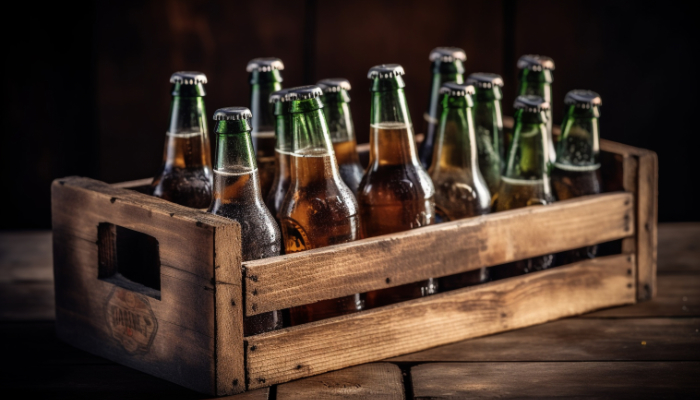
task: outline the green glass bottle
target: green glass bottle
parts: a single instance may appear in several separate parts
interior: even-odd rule
[[[508,152],[508,157],[500,188],[494,206],[495,211],[503,211],[532,206],[545,205],[552,203],[554,199],[552,193],[548,169],[550,159],[546,125],[547,117],[546,112],[549,108],[549,104],[539,96],[526,95],[517,97],[514,104],[515,112],[515,124],[513,134],[513,141]],[[497,279],[550,268],[553,263],[553,255],[546,255],[499,266],[491,268],[491,275]]]
[[[217,135],[214,176],[214,190],[209,212],[237,221],[241,227],[241,245],[242,257],[244,261],[254,260],[279,255],[282,242],[282,235],[273,217],[263,202],[259,184],[258,171],[253,151],[250,132],[251,111],[244,107],[231,107],[217,110],[214,115],[214,120],[218,122],[215,131]],[[252,335],[280,328],[282,327],[282,315],[279,310],[244,318],[244,335]]]
[[[432,50],[429,56],[431,63],[431,74],[432,74],[428,109],[424,114],[424,138],[419,150],[419,158],[424,168],[428,168],[431,164],[435,138],[441,112],[441,98],[439,91],[443,83],[449,82],[464,83],[464,63],[466,60],[466,54],[464,50],[454,47],[439,47]]]
[[[505,151],[502,109],[501,105],[503,81],[500,75],[488,73],[473,73],[468,76],[466,83],[475,87],[474,104],[474,121],[479,161],[479,167],[492,195],[496,194],[500,186],[500,178],[505,164],[504,155]]]
[[[289,99],[290,126],[292,131],[291,182],[279,213],[284,239],[286,254],[358,240],[360,236],[360,223],[357,201],[340,176],[331,141],[321,99],[323,92],[318,86],[304,86],[288,90],[286,95]],[[303,306],[290,308],[290,323],[295,325],[360,311],[365,306],[362,297],[358,294],[336,299],[326,300]]]
[[[355,139],[354,126],[349,105],[350,101],[349,93],[351,86],[348,80],[341,78],[333,78],[320,80],[317,84],[323,91],[324,113],[328,123],[332,142],[342,179],[354,194],[357,195],[357,190],[364,171],[360,163],[356,148],[357,144]]]
[[[276,138],[275,151],[275,173],[272,185],[266,197],[265,203],[270,211],[279,223],[279,211],[290,184],[291,178],[290,162],[292,147],[291,121],[288,104],[289,98],[286,97],[287,89],[283,89],[270,94],[269,102],[274,105],[275,123],[275,134]]]
[[[368,77],[371,81],[370,160],[358,190],[358,200],[360,207],[363,238],[399,232],[435,224],[435,190],[431,179],[421,165],[417,155],[413,129],[404,90],[405,84],[403,80],[404,70],[399,64],[386,64],[373,67],[369,70]],[[367,293],[367,305],[374,307],[436,293],[437,284],[432,278],[428,280],[407,285]]]
[[[518,61],[517,66],[519,70],[519,75],[520,85],[518,91],[518,95],[535,95],[541,97],[550,104],[550,109],[546,112],[547,120],[546,124],[548,133],[548,141],[550,161],[554,163],[556,155],[552,133],[552,96],[553,72],[555,69],[555,65],[552,59],[548,57],[539,55],[523,55]]]
[[[248,62],[246,70],[250,73],[251,97],[251,110],[253,115],[252,124],[252,138],[256,156],[260,171],[260,177],[262,192],[267,194],[271,188],[275,172],[274,164],[275,148],[275,125],[274,106],[269,103],[269,96],[274,92],[282,89],[282,76],[280,71],[284,70],[284,66],[281,60],[277,58],[257,58]]]
[[[566,111],[562,125],[562,133],[557,145],[557,156],[551,174],[554,193],[558,200],[565,200],[577,197],[601,193],[601,184],[599,150],[599,120],[600,114],[599,107],[603,104],[600,96],[595,92],[584,90],[573,90],[567,93],[565,100]],[[598,246],[589,247],[573,250],[557,254],[557,264],[567,264],[586,259],[596,257]]]
[[[212,179],[212,171],[210,147],[204,98],[205,94],[204,85],[207,81],[206,75],[199,72],[175,72],[169,80],[173,84],[169,128],[166,134],[163,163],[151,186],[152,195],[192,208],[206,208],[211,201]]]
[[[443,85],[440,91],[442,97],[442,113],[436,139],[432,164],[429,173],[436,190],[435,199],[436,211],[442,221],[450,221],[482,215],[489,212],[491,196],[486,183],[479,170],[478,156],[473,117],[473,104],[474,86],[449,82]],[[438,279],[440,290],[449,290],[485,282],[488,276],[485,268]]]

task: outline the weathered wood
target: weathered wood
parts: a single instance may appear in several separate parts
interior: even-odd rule
[[[612,320],[606,319],[574,318],[562,320],[496,335],[468,340],[390,359],[386,361],[415,363],[432,362],[448,362],[573,361],[700,361],[700,335],[694,332],[700,325],[700,318],[685,318],[681,319],[669,318],[623,319]]]
[[[225,366],[217,364],[216,353],[215,304],[215,254],[217,233],[230,238],[239,231],[233,221],[187,208],[129,190],[121,189],[86,178],[67,178],[55,181],[52,187],[52,205],[57,332],[61,339],[78,347],[123,364],[202,392],[216,393],[216,375],[218,366],[227,378],[236,367],[235,362]],[[98,225],[102,223],[110,223],[151,236],[157,240],[160,260],[160,300],[135,288],[127,289],[98,278]],[[232,341],[223,347],[243,345],[242,341]],[[221,264],[230,264],[232,260],[224,259]],[[226,257],[226,250],[220,256]]]
[[[150,186],[153,180],[152,176],[151,178],[144,178],[136,180],[122,182],[111,184],[112,187],[117,188],[130,189],[135,190],[133,189],[138,189]]]
[[[248,346],[246,350],[250,388],[266,386],[357,364],[379,360],[465,339],[524,327],[605,307],[633,303],[635,299],[634,286],[634,256],[618,255],[590,260],[558,268],[453,291],[363,312],[248,337]]]
[[[657,224],[658,170],[658,162],[657,155],[652,152],[639,156],[637,210],[637,227],[636,234],[638,239],[637,244],[638,271],[637,276],[637,298],[641,301],[651,299],[656,293],[657,234]]]
[[[271,388],[261,388],[255,390],[249,391],[239,394],[230,396],[220,397],[213,398],[208,400],[269,400]]]
[[[277,400],[304,400],[308,399],[323,400],[362,399],[385,400],[404,400],[404,390],[402,372],[396,365],[387,363],[371,363],[328,373],[280,385],[277,388]]]
[[[613,240],[634,234],[633,197],[625,192],[585,197],[561,202],[544,207],[533,207],[491,214],[408,231],[295,254],[244,263],[246,272],[246,314],[251,315],[332,298],[405,284],[430,277],[441,277],[465,271]]]
[[[635,196],[635,211],[637,208],[638,200],[637,198],[639,193],[638,188],[638,161],[636,157],[629,155],[623,155],[623,163],[622,161],[623,169],[623,175],[622,182],[624,191],[631,193]],[[622,239],[622,252],[625,253],[637,254],[637,236],[635,232],[635,236]]]
[[[519,362],[515,363],[439,363],[418,365],[411,369],[414,399],[426,399],[537,398],[696,398],[700,395],[696,371],[700,370],[700,362],[538,362]]]

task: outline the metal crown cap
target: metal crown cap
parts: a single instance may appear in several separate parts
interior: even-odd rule
[[[170,78],[170,83],[175,84],[191,85],[202,84],[207,84],[207,78],[205,74],[200,72],[194,71],[180,71],[172,74]]]
[[[376,65],[369,69],[368,74],[368,79],[386,79],[393,78],[397,76],[401,76],[405,74],[404,70],[402,66],[398,64],[382,64],[380,65]]]
[[[535,71],[541,71],[545,69],[551,70],[555,70],[555,66],[554,62],[550,57],[538,55],[523,55],[518,59],[517,65],[518,69],[529,69]]]
[[[286,97],[290,89],[281,89],[281,90],[273,92],[269,97],[269,103],[286,102],[290,100]]]
[[[214,121],[229,120],[241,120],[252,119],[252,113],[248,108],[244,107],[228,107],[216,110],[213,117]]]
[[[527,112],[534,113],[549,110],[550,106],[549,102],[545,101],[542,97],[534,95],[523,95],[517,97],[513,105],[516,110],[521,109]]]
[[[311,99],[319,97],[323,95],[323,91],[319,86],[313,85],[304,86],[292,88],[288,89],[288,91],[285,96],[286,97],[285,101],[290,101]]]
[[[439,91],[440,94],[447,94],[453,97],[464,97],[473,95],[475,92],[474,86],[470,84],[462,84],[454,82],[448,82],[443,84]]]
[[[322,89],[323,93],[336,93],[342,91],[340,90],[350,91],[351,87],[350,83],[347,79],[343,78],[327,78],[316,83]]]
[[[592,107],[598,106],[602,106],[602,100],[599,94],[595,92],[587,90],[582,90],[578,89],[576,90],[572,90],[567,93],[564,100],[565,105],[573,105],[578,108],[590,109]]]
[[[273,70],[284,70],[284,65],[282,61],[278,58],[270,57],[265,57],[261,58],[256,58],[249,61],[246,68],[246,72],[269,72]]]
[[[467,59],[466,53],[463,49],[455,47],[437,47],[430,52],[429,59],[432,62],[439,60],[439,61],[444,62],[454,62],[455,60],[459,60],[463,62]]]
[[[505,86],[502,78],[500,75],[492,73],[479,73],[473,73],[468,76],[465,83],[471,85],[481,88],[489,89],[495,86],[501,87]]]

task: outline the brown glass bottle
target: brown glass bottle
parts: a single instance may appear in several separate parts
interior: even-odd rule
[[[350,242],[358,239],[360,234],[360,224],[356,199],[340,177],[331,142],[321,100],[322,92],[318,86],[306,86],[292,89],[287,94],[289,100],[290,127],[292,132],[291,173],[291,183],[279,212],[284,240],[285,251],[288,254],[330,245]],[[290,308],[290,323],[295,325],[360,311],[364,306],[362,296],[358,294],[336,299],[326,300],[303,306]]]
[[[574,90],[567,93],[564,101],[567,108],[562,126],[562,133],[557,146],[557,156],[551,173],[554,193],[559,201],[582,196],[597,194],[601,192],[601,185],[599,151],[599,108],[602,104],[600,96],[594,92],[583,90]],[[598,245],[557,253],[557,264],[562,265],[596,257],[598,250]]]
[[[151,183],[151,194],[169,201],[192,208],[206,208],[211,201],[212,173],[210,147],[204,103],[206,76],[198,72],[177,72],[172,75],[170,81],[173,85],[169,128],[166,134],[163,163],[159,172]]]
[[[277,224],[263,202],[259,184],[258,170],[253,151],[250,134],[250,120],[252,116],[249,110],[243,107],[232,107],[217,110],[213,118],[218,122],[215,130],[217,135],[213,199],[208,211],[214,214],[223,216],[238,222],[241,227],[241,252],[244,261],[260,259],[280,255],[282,236]],[[281,311],[272,311],[244,318],[244,334],[248,336],[281,328],[283,323]]]
[[[436,212],[442,222],[483,215],[489,212],[491,197],[487,184],[480,171],[473,115],[473,104],[474,86],[450,82],[444,84],[439,92],[442,96],[442,109],[436,137],[432,164],[428,172],[435,187],[435,196]],[[487,268],[481,269],[445,277],[439,279],[439,287],[441,291],[450,290],[485,282],[488,278]]]
[[[403,68],[397,64],[387,64],[373,67],[369,70],[368,78],[372,80],[371,89],[372,100],[370,125],[370,161],[358,190],[358,199],[361,215],[362,237],[366,238],[398,232],[435,224],[435,190],[430,178],[418,160],[414,138],[413,128],[404,93]],[[367,307],[375,307],[433,294],[437,292],[437,283],[432,278],[428,280],[367,293]]]

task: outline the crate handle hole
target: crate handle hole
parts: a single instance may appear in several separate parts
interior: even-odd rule
[[[160,265],[159,242],[152,236],[110,223],[99,223],[98,228],[98,279],[111,283],[122,288],[160,300],[161,296],[160,285]]]

